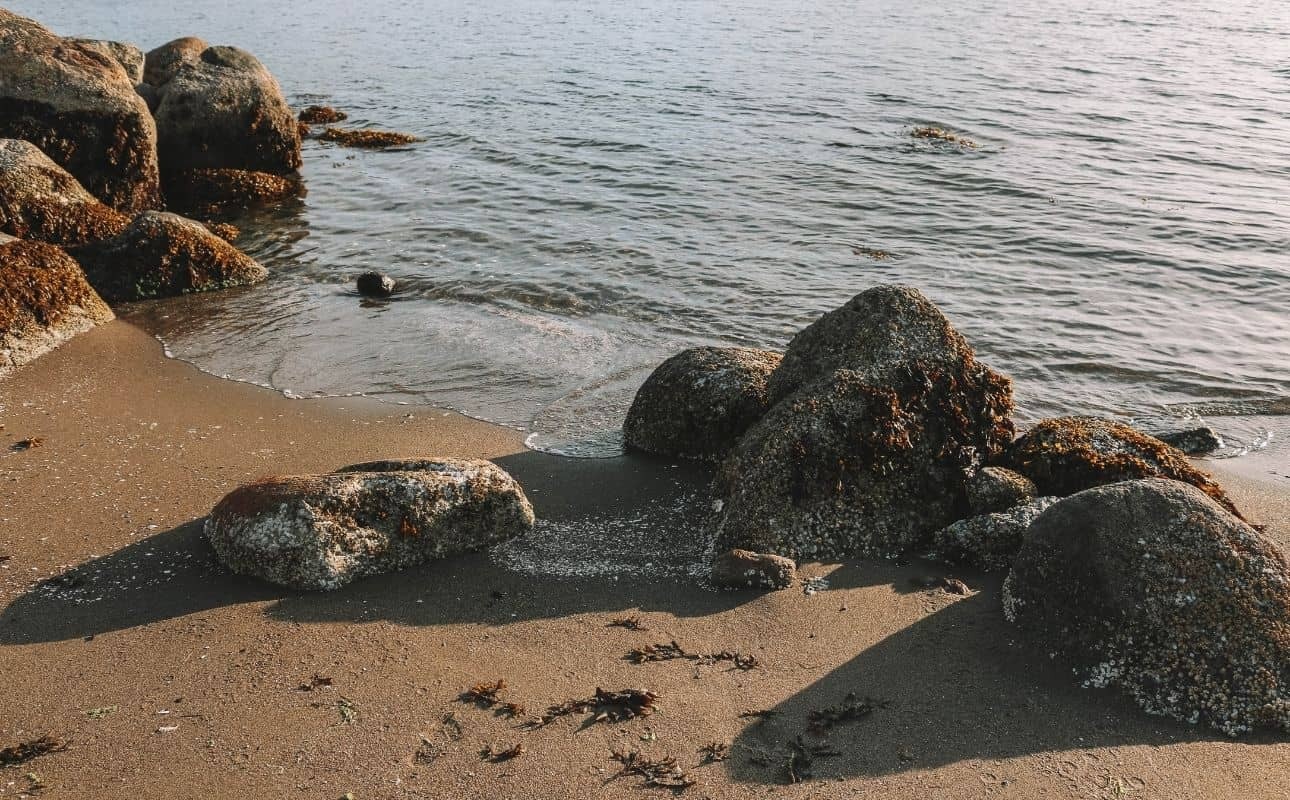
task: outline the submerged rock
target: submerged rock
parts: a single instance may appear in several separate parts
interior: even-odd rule
[[[1206,425],[1194,428],[1159,432],[1155,434],[1158,439],[1188,455],[1201,455],[1209,453],[1224,446],[1222,438],[1211,428]]]
[[[430,560],[477,550],[526,533],[534,523],[533,511],[518,483],[498,466],[483,460],[416,460],[353,465],[330,475],[267,478],[237,489],[219,502],[208,518],[204,529],[219,559],[234,572],[253,575],[294,589],[333,590],[360,576],[401,570]]]
[[[367,149],[378,149],[414,143],[422,140],[414,135],[402,133],[369,129],[357,130],[348,130],[336,128],[328,128],[318,137],[322,140],[336,143],[344,146]]]
[[[1240,517],[1240,513],[1221,487],[1205,473],[1193,467],[1182,452],[1125,424],[1094,417],[1065,417],[1044,420],[1029,429],[1010,446],[1001,463],[1029,477],[1043,494],[1065,496],[1093,487],[1121,481],[1151,477],[1162,477],[1185,482],[1198,487],[1232,513]]]
[[[987,572],[1008,570],[1032,523],[1048,508],[1061,499],[1054,497],[1040,497],[1001,511],[989,512],[957,521],[933,534],[929,559],[964,565]]]
[[[1148,712],[1210,726],[1234,736],[1260,727],[1290,732],[1290,565],[1278,547],[1193,486],[1175,481],[1155,478],[1117,483],[1080,492],[1054,505],[1033,523],[1004,586],[1004,612],[1038,651],[1053,654],[1085,679],[1085,686],[1120,688]]]
[[[121,232],[130,223],[127,216],[105,205],[83,188],[77,180],[51,160],[32,143],[16,139],[0,139],[0,230],[17,238],[63,245],[75,245],[111,237]]]
[[[369,271],[359,275],[356,281],[357,291],[365,296],[383,298],[391,296],[395,292],[396,284],[393,278],[375,271]]]
[[[79,266],[60,248],[45,243],[22,241],[0,234],[0,329],[0,377],[52,350],[74,336],[113,319],[113,313],[89,284]]]
[[[145,55],[140,48],[132,44],[114,41],[80,38],[69,38],[68,41],[99,53],[115,61],[122,69],[130,80],[132,84],[136,85],[143,82]]]
[[[116,210],[131,213],[160,205],[156,126],[144,100],[135,92],[135,84],[112,56],[55,35],[33,21],[0,9],[0,137],[28,140],[74,177],[93,195]]]
[[[724,456],[751,425],[764,415],[769,407],[766,387],[768,378],[780,362],[781,356],[774,352],[749,348],[698,347],[686,350],[669,358],[650,375],[638,391],[629,410],[623,427],[625,441],[628,446],[651,453],[715,461]]]
[[[973,514],[979,515],[1005,511],[1034,500],[1037,495],[1036,486],[1031,480],[1014,471],[999,467],[986,466],[980,469],[967,480],[966,487],[969,506]]]
[[[267,278],[267,271],[259,264],[200,223],[171,213],[145,212],[137,217],[118,237],[71,249],[73,256],[81,263],[91,283],[109,301],[129,301],[220,289],[259,282]]]
[[[300,196],[304,193],[303,185],[297,178],[256,171],[232,169],[190,169],[166,173],[165,186],[167,200],[172,208],[200,216],[209,216]]]
[[[739,548],[803,558],[890,557],[927,544],[930,534],[966,514],[965,471],[1002,450],[1011,437],[1011,381],[977,362],[971,349],[939,310],[915,289],[881,285],[863,293],[796,335],[767,385],[772,400],[785,398],[750,428],[722,465],[714,487],[726,499],[718,521],[718,549]]]
[[[166,85],[184,64],[198,62],[208,45],[198,37],[183,37],[171,41],[154,49],[146,54],[142,81],[158,89]]]
[[[311,105],[300,112],[298,119],[301,123],[310,124],[330,124],[348,119],[348,114],[328,106]]]
[[[747,588],[776,590],[791,587],[796,580],[796,564],[792,559],[772,554],[762,554],[744,550],[735,549],[717,556],[712,563],[711,578],[714,585],[724,588],[741,589]]]

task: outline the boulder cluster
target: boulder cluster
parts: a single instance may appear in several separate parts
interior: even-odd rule
[[[892,558],[912,554],[1006,575],[1002,606],[1030,645],[1073,669],[1087,686],[1118,687],[1149,712],[1211,726],[1230,735],[1268,728],[1290,732],[1290,567],[1275,543],[1248,524],[1224,490],[1173,446],[1114,420],[1071,416],[1040,421],[1014,439],[1011,381],[983,364],[935,305],[913,288],[887,285],[867,290],[797,333],[783,353],[712,347],[685,351],[665,361],[643,384],[624,424],[625,442],[635,450],[713,462],[716,553],[711,577],[716,586],[776,588],[792,583],[793,559]]]

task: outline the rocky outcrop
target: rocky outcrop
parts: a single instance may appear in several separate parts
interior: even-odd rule
[[[22,241],[0,234],[0,327],[0,377],[52,350],[72,337],[113,319],[113,313],[89,284],[78,265],[60,248],[45,243]]]
[[[793,585],[796,579],[796,563],[791,559],[771,554],[762,554],[736,549],[717,556],[713,562],[710,576],[713,584],[719,588],[740,589],[784,589]]]
[[[302,195],[305,191],[299,178],[254,171],[231,169],[193,169],[166,173],[165,187],[167,202],[173,209],[204,217],[238,210]]]
[[[933,534],[929,559],[967,566],[987,572],[1001,572],[1009,569],[1032,523],[1048,508],[1061,499],[1053,497],[1042,497],[1012,506],[1002,511],[988,512],[957,521]]]
[[[1161,477],[1185,482],[1198,487],[1232,513],[1241,516],[1222,488],[1205,473],[1193,467],[1182,452],[1125,424],[1094,417],[1064,417],[1045,420],[1035,425],[1011,445],[1001,463],[1032,479],[1041,494],[1065,496],[1093,487],[1121,481],[1152,477]]]
[[[111,207],[127,213],[158,207],[160,201],[156,126],[144,100],[136,93],[134,83],[114,57],[57,36],[32,21],[0,9],[0,137],[29,140],[79,181],[93,195]]]
[[[482,460],[416,460],[355,465],[329,475],[267,478],[232,491],[214,508],[205,524],[205,532],[220,560],[236,573],[253,575],[294,589],[333,590],[361,576],[400,570],[431,560],[480,549],[526,533],[534,523],[533,512],[518,483],[497,466]]]
[[[30,142],[16,139],[0,139],[0,230],[17,238],[63,245],[75,245],[110,237],[120,233],[129,223],[128,217],[98,201],[71,175],[61,168]]]
[[[197,62],[208,46],[204,41],[196,37],[183,37],[171,41],[148,52],[145,57],[143,76],[143,82],[159,89],[165,86],[184,64]]]
[[[768,383],[771,400],[782,398],[743,438],[721,466],[714,488],[725,500],[718,522],[718,549],[739,548],[803,558],[890,557],[927,544],[930,534],[966,514],[965,471],[998,454],[1011,438],[1011,381],[983,366],[941,312],[915,289],[881,285],[863,293],[797,334]]]
[[[198,42],[179,47],[167,46],[174,59],[164,71],[160,59],[149,53],[150,72],[163,83],[158,86],[158,103],[155,114],[160,162],[167,175],[193,169],[231,169],[282,174],[294,172],[301,165],[300,142],[295,119],[271,73],[251,54],[233,47],[216,46],[203,49],[197,59],[190,58],[191,50]]]
[[[1279,548],[1194,486],[1162,478],[1115,483],[1078,493],[1052,506],[1033,523],[1004,586],[1004,610],[1031,646],[1058,659],[1064,672],[1073,668],[1087,686],[1114,687],[1126,692],[1147,712],[1211,726],[1232,736],[1262,727],[1290,732],[1290,566]]]
[[[82,265],[90,281],[103,297],[114,302],[144,299],[220,289],[259,282],[267,278],[267,270],[200,223],[170,213],[146,212],[141,214],[118,237],[70,249],[72,254]]]
[[[972,513],[978,515],[1005,511],[1034,500],[1038,493],[1035,484],[1029,479],[1014,471],[999,467],[987,466],[979,470],[969,478],[966,484],[968,503]]]
[[[113,41],[79,38],[69,38],[68,41],[92,50],[115,61],[123,70],[134,86],[143,82],[145,56],[142,50],[133,44]]]
[[[766,388],[768,378],[780,362],[781,356],[773,352],[748,348],[697,347],[683,351],[669,358],[650,375],[638,391],[627,415],[623,430],[626,445],[650,453],[715,461],[723,457],[751,425],[764,415],[769,406]]]

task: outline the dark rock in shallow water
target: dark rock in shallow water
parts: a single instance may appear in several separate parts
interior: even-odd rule
[[[311,105],[300,112],[298,119],[301,123],[310,124],[329,124],[346,120],[349,115],[334,108],[327,106]]]
[[[769,406],[766,389],[767,380],[782,358],[778,353],[748,348],[699,347],[686,350],[668,359],[652,373],[637,392],[623,426],[625,442],[628,446],[651,453],[715,461],[724,456],[751,425],[764,415]]]
[[[932,533],[966,514],[965,470],[998,453],[1011,438],[1011,382],[977,362],[969,346],[934,305],[914,289],[882,285],[869,290],[796,335],[768,384],[772,400],[781,392],[788,395],[749,430],[722,465],[713,488],[726,500],[718,520],[718,549],[739,548],[803,558],[892,557],[927,544]]]
[[[519,485],[499,467],[484,460],[381,462],[353,466],[329,475],[268,478],[239,488],[220,501],[208,518],[204,529],[219,559],[235,572],[254,575],[295,589],[334,590],[358,577],[403,569],[434,559],[474,551],[528,532],[534,522],[532,510]]]
[[[973,514],[979,515],[1005,511],[1033,500],[1037,495],[1036,486],[1031,480],[1014,471],[999,467],[986,466],[980,469],[967,480],[966,487],[969,506]]]
[[[203,40],[195,37],[183,37],[171,41],[154,49],[146,54],[142,81],[158,89],[164,86],[184,64],[197,62],[208,46]]]
[[[356,281],[356,289],[365,296],[382,298],[391,296],[395,292],[396,284],[393,278],[375,271],[369,271],[359,275]]]
[[[16,139],[0,139],[0,230],[18,238],[62,245],[75,245],[111,237],[121,232],[129,223],[128,217],[101,203],[80,185],[76,179],[51,160],[32,143]]]
[[[1073,668],[1087,686],[1120,688],[1148,712],[1208,725],[1233,736],[1259,728],[1290,732],[1290,566],[1279,548],[1193,486],[1168,479],[1147,479],[1117,483],[1080,492],[1052,506],[1033,523],[1004,586],[1004,611],[1035,649],[1058,657],[1064,670]]]
[[[1005,571],[1010,568],[1029,528],[1037,517],[1061,498],[1043,497],[1031,500],[1002,511],[990,512],[957,521],[933,534],[929,558],[949,563],[966,565],[986,572]]]
[[[109,301],[128,301],[220,289],[259,282],[268,276],[262,266],[199,223],[174,214],[158,212],[145,212],[137,217],[124,232],[115,238],[74,248],[71,253],[82,265],[95,288]]]
[[[160,205],[156,128],[144,100],[135,92],[134,83],[113,57],[54,35],[33,21],[0,9],[0,137],[29,140],[82,184],[92,195],[115,209],[129,213]]]
[[[304,185],[295,177],[254,171],[233,169],[190,169],[166,173],[164,186],[168,202],[172,208],[199,216],[215,215],[304,195]]]
[[[784,589],[792,586],[796,579],[796,564],[792,559],[770,554],[760,554],[745,550],[735,549],[717,556],[712,564],[711,579],[714,585],[724,588]]]
[[[1208,425],[1189,429],[1158,432],[1155,437],[1188,455],[1201,455],[1212,452],[1224,446],[1222,438]]]
[[[60,248],[45,243],[21,241],[0,234],[0,319],[0,378],[55,348],[74,336],[113,319],[113,313],[89,284],[79,266]]]
[[[322,141],[327,141],[350,147],[366,149],[377,149],[409,144],[422,141],[419,137],[409,134],[368,129],[358,130],[347,130],[336,128],[327,128],[319,137]]]
[[[1097,486],[1133,479],[1159,477],[1182,481],[1198,487],[1238,517],[1240,513],[1221,487],[1206,474],[1193,467],[1182,452],[1125,424],[1094,417],[1066,417],[1044,420],[1029,429],[1010,446],[1001,463],[1032,479],[1041,494],[1063,496]]]

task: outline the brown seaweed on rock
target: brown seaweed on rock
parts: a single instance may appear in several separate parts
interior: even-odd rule
[[[423,140],[413,135],[396,132],[369,129],[355,130],[348,130],[336,128],[328,128],[318,137],[322,140],[336,143],[343,146],[366,149],[378,149],[414,143]]]
[[[328,106],[312,105],[300,111],[298,118],[301,123],[310,124],[329,124],[343,121],[348,119],[348,114]]]
[[[241,169],[185,169],[166,173],[164,186],[168,203],[175,210],[204,217],[238,210],[299,196],[304,193],[303,183],[296,177]]]
[[[128,217],[98,201],[70,174],[60,167],[30,142],[17,139],[0,139],[0,231],[18,238],[68,246],[112,237],[120,233],[129,223]]]

